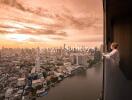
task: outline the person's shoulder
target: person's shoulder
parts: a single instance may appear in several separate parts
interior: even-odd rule
[[[114,49],[113,52],[115,53],[119,53],[118,49]]]
[[[120,52],[116,49],[112,50],[115,52]]]

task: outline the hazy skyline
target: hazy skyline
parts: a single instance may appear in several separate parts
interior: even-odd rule
[[[92,47],[98,45],[102,44],[103,38],[103,11],[102,0],[0,0],[0,44],[1,46],[14,47],[33,47],[37,46],[44,47],[56,47],[61,46],[65,43],[68,45],[83,45]]]

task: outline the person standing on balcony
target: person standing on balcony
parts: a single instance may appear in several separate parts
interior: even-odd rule
[[[118,52],[119,44],[115,42],[113,42],[112,44],[111,42],[110,49],[113,50],[109,53],[105,54],[104,53],[102,54],[105,59],[105,66],[107,66],[107,68],[105,70],[105,79],[103,79],[108,81],[105,81],[104,88],[107,88],[108,91],[106,91],[105,92],[107,92],[107,95],[112,92],[113,92],[113,98],[114,96],[114,95],[118,95],[118,92],[120,92],[116,89],[115,88],[119,87],[118,86],[118,84],[116,84],[119,79],[120,76],[119,75],[120,71],[118,66],[119,66],[120,59],[119,50]],[[103,97],[104,93],[102,93],[101,93],[98,99],[96,100],[103,100]],[[113,91],[111,91],[111,88],[113,88],[113,86],[115,90]],[[103,92],[105,91],[103,89]]]
[[[107,54],[104,54],[102,55],[111,60],[112,64],[117,65],[119,65],[120,58],[118,49],[119,45],[118,43],[114,42],[111,44],[111,47],[112,51],[111,52]]]

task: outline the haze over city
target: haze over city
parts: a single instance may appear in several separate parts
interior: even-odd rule
[[[74,46],[80,46],[84,45],[90,47],[98,46],[98,45],[102,44],[103,36],[103,15],[102,4],[101,0],[48,0],[0,0],[0,46],[11,47],[34,47],[38,46],[43,47],[55,47],[62,46],[65,42],[67,45]]]

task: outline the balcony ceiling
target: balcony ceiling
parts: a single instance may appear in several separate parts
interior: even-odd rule
[[[128,15],[132,15],[132,0],[104,0],[106,1],[107,11],[108,13],[109,11],[109,15],[113,17],[118,17],[118,18],[122,16]]]

